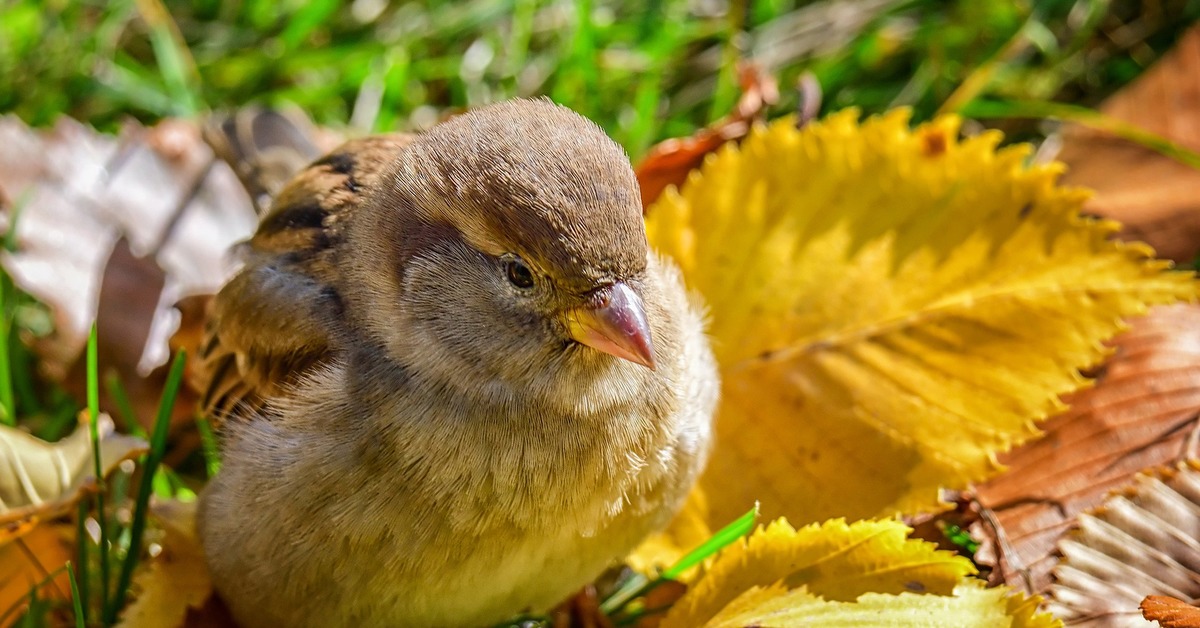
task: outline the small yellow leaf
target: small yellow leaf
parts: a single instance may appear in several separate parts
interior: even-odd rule
[[[74,526],[63,524],[51,524],[34,527],[35,523],[25,523],[20,538],[10,538],[10,542],[0,547],[0,625],[6,625],[5,620],[19,618],[21,609],[27,606],[32,588],[37,587],[37,597],[41,599],[70,600],[70,583],[64,565],[75,557],[73,549]],[[47,574],[55,575],[47,579]]]
[[[949,594],[963,577],[976,572],[969,560],[949,552],[937,550],[934,544],[907,538],[908,528],[895,520],[865,521],[847,525],[842,519],[815,524],[796,530],[784,520],[777,520],[749,537],[724,548],[710,568],[675,606],[664,621],[663,628],[701,625],[741,594],[755,586],[764,587],[780,582],[790,587],[806,587],[808,591],[830,600],[851,601],[867,592],[896,593],[908,591],[926,593]]]
[[[14,522],[34,517],[49,519],[64,512],[85,494],[86,490],[95,480],[89,427],[82,421],[73,433],[52,444],[12,427],[0,425],[0,523]],[[101,471],[107,476],[123,461],[140,455],[149,449],[143,440],[114,432],[112,420],[106,415],[99,416]]]
[[[825,601],[802,588],[789,591],[780,586],[749,590],[706,624],[706,628],[741,628],[747,626],[760,626],[764,628],[810,627],[885,626],[900,628],[1048,628],[1061,627],[1062,623],[1046,613],[1036,614],[1036,601],[1031,607],[1021,594],[1009,595],[1005,588],[985,588],[979,584],[967,582],[957,587],[950,596],[904,593],[896,595],[872,593],[862,595],[854,602]]]
[[[861,122],[852,110],[797,130],[789,119],[756,129],[739,147],[727,146],[690,177],[681,192],[666,192],[648,212],[647,229],[653,246],[679,263],[689,287],[701,294],[711,309],[711,334],[724,381],[714,452],[699,486],[707,500],[709,525],[729,521],[757,499],[767,518],[783,515],[801,524],[840,516],[856,519],[939,509],[938,488],[961,488],[997,473],[994,455],[1036,435],[1035,422],[1062,408],[1057,398],[1086,384],[1077,370],[1097,363],[1106,353],[1101,343],[1122,328],[1122,319],[1144,313],[1148,305],[1194,298],[1198,288],[1190,273],[1169,273],[1146,246],[1114,241],[1115,224],[1080,217],[1085,191],[1055,186],[1061,165],[1027,167],[1028,146],[997,149],[1000,135],[990,132],[959,141],[957,118],[944,117],[912,130],[903,111]]]

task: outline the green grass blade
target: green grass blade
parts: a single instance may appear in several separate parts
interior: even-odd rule
[[[89,554],[87,545],[89,538],[86,529],[86,522],[88,515],[87,500],[81,500],[78,505],[78,509],[76,529],[77,556],[76,560],[80,567],[79,582],[80,598],[82,602],[82,616],[86,624],[87,612],[90,606],[88,601],[89,587]]]
[[[126,431],[131,434],[147,440],[148,436],[138,421],[135,410],[116,372],[110,372],[105,379],[105,387],[117,410],[120,415]]]
[[[559,76],[552,93],[553,100],[571,107],[586,116],[594,116],[598,113],[595,109],[599,79],[596,54],[595,27],[592,21],[594,6],[593,0],[573,0],[574,20],[569,49],[558,69]]]
[[[12,365],[12,359],[10,352],[13,338],[12,329],[17,303],[15,286],[7,273],[0,270],[0,410],[3,414],[0,418],[0,423],[12,426],[16,424],[16,406]],[[33,193],[28,189],[21,193],[9,212],[9,224],[3,240],[3,249],[9,252],[15,252],[17,247],[17,225]]]
[[[1032,15],[993,55],[969,73],[937,110],[938,114],[959,110],[980,96],[993,80],[998,71],[1006,64],[1019,55],[1029,46],[1029,32],[1037,23],[1037,15]]]
[[[145,459],[132,518],[129,546],[121,570],[113,597],[106,607],[105,618],[107,623],[114,624],[127,596],[133,573],[141,556],[141,546],[148,515],[149,503],[155,476],[166,450],[167,438],[172,411],[182,379],[186,359],[184,351],[180,351],[172,362],[156,418],[149,452]]]
[[[687,554],[665,571],[657,578],[652,580],[641,574],[637,574],[600,605],[600,611],[607,615],[611,615],[621,609],[630,601],[645,595],[665,581],[675,579],[688,570],[750,532],[759,516],[759,507],[756,503],[754,508],[720,530],[699,546]]]
[[[339,3],[337,0],[319,0],[300,4],[299,10],[292,16],[280,37],[288,51],[300,47],[313,31],[326,22],[338,7]]]
[[[202,415],[197,415],[196,420],[197,428],[201,438],[201,443],[202,451],[205,461],[206,471],[209,478],[214,477],[220,469],[221,465],[217,441],[208,418]]]
[[[199,77],[194,61],[180,32],[169,12],[160,0],[136,0],[139,13],[149,28],[149,37],[159,70],[174,106],[176,115],[190,116],[196,114],[200,108],[199,87]]]
[[[6,273],[0,284],[0,416],[0,422],[13,427],[16,422],[16,408],[10,357],[11,324],[13,320],[11,298],[11,283]]]
[[[104,502],[105,486],[101,463],[98,425],[99,419],[99,398],[97,328],[93,323],[87,345],[87,396],[89,415],[89,426],[93,450],[93,469],[97,486],[95,497],[96,509],[96,520],[99,526],[100,534],[99,549],[100,577],[99,588],[101,609],[106,608],[108,604],[108,586],[110,582],[110,573],[108,539]]]
[[[716,533],[700,546],[690,552],[669,568],[663,572],[662,577],[670,579],[676,579],[683,573],[750,532],[755,524],[759,515],[759,507],[757,503],[752,509]]]
[[[74,569],[71,562],[68,561],[66,565],[68,573],[75,619],[76,628],[85,628],[86,623],[85,620],[81,596]]]
[[[745,22],[748,0],[732,0],[729,4],[727,24],[721,51],[721,63],[718,70],[716,86],[709,110],[708,121],[720,119],[733,108],[738,98],[739,90],[737,66],[742,58],[741,41],[747,26]]]
[[[1144,129],[1085,107],[1056,102],[982,101],[972,101],[957,111],[961,115],[974,118],[1053,118],[1075,123],[1111,133],[1155,151],[1191,167],[1200,169],[1200,154]]]

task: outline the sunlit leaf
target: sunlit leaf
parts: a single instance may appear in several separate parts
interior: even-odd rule
[[[766,517],[783,515],[801,523],[841,516],[859,518],[939,509],[938,488],[961,488],[997,473],[994,455],[1036,435],[1035,422],[1062,408],[1057,397],[1085,384],[1077,369],[1097,363],[1106,352],[1101,342],[1120,330],[1123,318],[1143,313],[1148,305],[1194,298],[1197,287],[1190,274],[1164,272],[1169,263],[1153,260],[1148,246],[1112,241],[1116,225],[1079,216],[1086,192],[1055,186],[1059,166],[1027,167],[1028,146],[997,149],[1000,135],[990,132],[960,141],[957,118],[945,117],[911,131],[904,111],[860,123],[852,110],[796,130],[789,119],[758,129],[738,147],[726,146],[678,193],[668,192],[648,213],[648,230],[654,246],[679,262],[688,285],[704,297],[711,309],[711,333],[724,380],[714,455],[701,482],[710,527],[729,520],[757,499]]]
[[[907,591],[949,595],[962,578],[976,571],[969,561],[952,553],[938,550],[932,543],[907,539],[908,527],[894,520],[866,521],[848,525],[842,519],[795,529],[784,520],[778,520],[726,548],[671,612],[663,625],[679,627],[702,625],[741,594],[753,587],[765,587],[781,581],[790,587],[806,587],[809,592],[829,600],[852,601],[865,593],[899,593]]]
[[[1064,398],[1071,408],[1042,424],[1045,435],[999,457],[1007,471],[972,490],[974,502],[987,515],[969,526],[971,534],[982,543],[974,556],[977,563],[994,568],[990,579],[1043,594],[1050,583],[1050,573],[1058,559],[1057,544],[1075,525],[1080,513],[1098,506],[1113,491],[1128,485],[1140,471],[1174,463],[1181,455],[1196,456],[1194,433],[1200,406],[1200,305],[1189,304],[1157,307],[1110,343],[1116,351],[1097,376],[1096,385]]]
[[[866,593],[853,602],[826,601],[802,588],[788,591],[782,586],[751,589],[721,611],[719,615],[706,624],[705,628],[741,628],[747,626],[838,628],[849,626],[878,626],[924,628],[1017,628],[1051,628],[1062,624],[1046,613],[1035,613],[1036,605],[1027,605],[1023,595],[1010,596],[1004,588],[987,589],[978,584],[965,583],[955,589],[952,595],[888,594]]]

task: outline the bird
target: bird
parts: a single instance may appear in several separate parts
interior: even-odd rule
[[[278,192],[252,237],[236,250],[242,268],[214,298],[196,367],[205,379],[203,409],[218,427],[222,467],[201,493],[197,527],[214,587],[242,626],[489,626],[518,614],[544,612],[596,578],[674,517],[703,468],[711,445],[719,383],[701,301],[685,287],[678,268],[648,245],[637,181],[625,151],[589,119],[544,98],[510,100],[466,111],[417,134],[374,135],[351,141],[308,166]]]

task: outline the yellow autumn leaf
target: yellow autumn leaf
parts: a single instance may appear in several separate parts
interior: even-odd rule
[[[70,600],[70,584],[64,564],[74,558],[74,525],[54,523],[39,526],[37,520],[27,524],[19,543],[0,544],[0,626],[10,626],[9,620],[19,618],[29,603],[32,595],[44,600]]]
[[[802,588],[789,591],[781,585],[751,589],[738,598],[706,624],[704,628],[741,628],[745,626],[757,626],[765,628],[875,626],[926,628],[1047,628],[1061,627],[1063,623],[1046,613],[1036,613],[1036,598],[1025,598],[1019,594],[1009,595],[1005,588],[984,588],[981,583],[963,582],[948,596],[905,593],[897,595],[871,593],[862,595],[854,602],[826,601]]]
[[[1086,191],[1055,186],[1061,165],[1027,166],[1028,146],[996,149],[1001,136],[993,131],[959,141],[957,118],[946,116],[911,131],[905,111],[858,122],[856,112],[842,112],[798,131],[789,119],[756,129],[739,147],[726,147],[691,176],[681,192],[669,191],[648,211],[647,228],[654,247],[678,261],[689,287],[701,294],[711,310],[711,334],[724,381],[715,450],[700,484],[710,530],[734,518],[757,500],[768,518],[783,515],[801,524],[840,516],[856,519],[939,509],[938,487],[962,488],[996,473],[994,455],[1036,435],[1035,422],[1062,408],[1057,396],[1086,384],[1076,370],[1097,363],[1105,353],[1101,342],[1121,329],[1123,318],[1143,313],[1148,305],[1194,298],[1197,287],[1190,274],[1169,272],[1147,246],[1113,241],[1114,223],[1079,217]]]
[[[812,593],[828,600],[851,601],[866,593],[899,593],[907,591],[948,595],[962,579],[976,571],[971,562],[950,552],[937,550],[935,544],[907,538],[910,529],[895,520],[863,521],[848,525],[841,519],[810,525],[797,530],[781,519],[759,529],[750,536],[723,549],[706,573],[695,582],[664,620],[663,628],[700,626],[745,591],[782,582],[792,588],[804,586]]]

